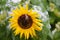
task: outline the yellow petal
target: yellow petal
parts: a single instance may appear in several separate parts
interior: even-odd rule
[[[10,17],[9,22],[16,23],[17,23],[17,20],[13,18],[11,18]]]
[[[25,39],[27,38],[27,31],[24,31]]]
[[[19,34],[19,31],[17,29],[14,31],[15,35],[15,36]]]
[[[16,10],[12,10],[13,14],[12,13],[13,16],[18,15],[19,16],[17,11]]]
[[[43,21],[35,18],[34,21],[41,22]]]
[[[29,31],[27,31],[27,40],[29,37]]]
[[[26,9],[28,12],[28,4],[26,4]]]
[[[34,28],[32,28],[32,32],[34,36],[36,36]]]
[[[39,26],[43,26],[43,24],[39,22],[35,21],[33,22]]]
[[[20,33],[20,38],[22,38],[23,34],[23,32]]]
[[[32,37],[33,37],[32,30],[29,30],[29,32],[31,36]]]
[[[42,27],[40,27],[35,24],[34,25],[35,30],[39,31],[42,30]]]

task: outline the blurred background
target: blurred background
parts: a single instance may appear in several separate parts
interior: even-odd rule
[[[37,34],[39,38],[30,38],[27,40],[60,40],[60,0],[0,0],[0,40],[26,40],[23,38],[20,39],[19,35],[15,36],[14,36],[13,32],[9,27],[9,22],[8,22],[10,17],[9,14],[13,12],[11,11],[16,8],[16,6],[17,8],[19,4],[26,5],[24,4],[29,4],[29,8],[32,8],[40,14],[41,14],[41,18],[43,21],[44,26],[43,27],[42,31],[38,32],[37,33]]]

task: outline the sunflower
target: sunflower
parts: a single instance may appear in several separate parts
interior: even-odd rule
[[[41,22],[43,21],[37,18],[40,16],[37,12],[36,12],[31,9],[28,9],[28,5],[27,5],[24,7],[20,5],[19,8],[17,8],[11,12],[14,12],[10,15],[13,17],[9,19],[10,25],[10,27],[13,31],[14,29],[14,34],[16,35],[20,34],[20,38],[24,35],[27,40],[29,37],[29,36],[34,37],[32,36],[36,36],[35,30],[39,31],[43,29],[42,28],[43,24]]]

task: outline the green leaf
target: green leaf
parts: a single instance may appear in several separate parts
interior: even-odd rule
[[[39,5],[40,4],[40,0],[30,0],[31,4],[35,5]]]
[[[60,31],[57,31],[54,35],[53,40],[60,40]]]

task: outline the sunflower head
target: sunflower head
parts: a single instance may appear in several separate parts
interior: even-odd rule
[[[10,27],[13,31],[14,29],[14,34],[16,35],[20,34],[20,38],[24,35],[26,39],[28,39],[30,35],[32,37],[36,36],[35,30],[39,31],[43,29],[42,28],[43,24],[42,24],[40,19],[36,19],[40,16],[39,15],[37,12],[32,11],[32,9],[28,9],[28,5],[25,6],[27,7],[24,7],[20,5],[20,8],[17,8],[11,12],[14,12],[11,14],[12,18],[10,18]]]

